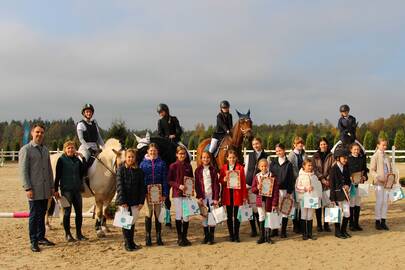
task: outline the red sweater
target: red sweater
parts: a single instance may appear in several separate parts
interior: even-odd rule
[[[189,162],[185,161],[184,162],[176,161],[177,162],[171,164],[169,168],[168,176],[168,180],[169,184],[172,188],[172,196],[173,198],[180,197],[184,197],[183,193],[179,188],[180,185],[184,185],[184,178],[185,176],[189,177],[193,177],[192,167],[191,166]]]
[[[256,194],[257,194],[256,199],[256,203],[257,207],[264,207],[267,213],[272,211],[272,207],[278,207],[279,201],[279,189],[278,182],[274,175],[272,174],[269,176],[274,179],[273,189],[271,197],[266,197],[259,195],[258,182],[258,176],[260,173],[254,177],[252,185],[252,192]],[[263,202],[265,199],[265,207],[262,202]]]
[[[247,200],[248,196],[247,190],[246,187],[246,180],[244,171],[244,167],[238,163],[235,166],[234,170],[239,170],[240,172],[240,180],[241,188],[239,189],[231,189],[227,188],[227,183],[225,180],[226,173],[228,170],[228,164],[223,165],[223,166],[220,171],[220,179],[219,179],[222,186],[222,204],[227,206],[231,206],[230,201],[230,196],[231,192],[233,192],[234,206],[238,206],[243,205],[243,199]]]

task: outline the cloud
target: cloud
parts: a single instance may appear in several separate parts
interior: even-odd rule
[[[172,111],[186,128],[192,128],[197,123],[213,124],[220,100],[229,99],[234,108],[246,112],[250,107],[255,123],[280,123],[290,119],[298,122],[321,121],[327,117],[333,122],[337,117],[337,108],[342,103],[350,103],[359,121],[367,121],[377,117],[401,111],[405,81],[398,70],[404,70],[403,61],[393,61],[389,59],[405,58],[402,52],[404,38],[400,36],[405,22],[403,12],[405,5],[400,0],[388,3],[351,2],[317,3],[299,2],[288,4],[275,1],[218,1],[138,2],[134,1],[102,2],[96,6],[78,1],[71,5],[68,15],[62,9],[54,11],[67,21],[61,22],[61,32],[54,34],[57,27],[47,28],[44,21],[17,16],[0,22],[0,72],[1,87],[0,112],[3,120],[30,118],[39,116],[46,119],[73,117],[78,121],[81,105],[91,101],[96,107],[96,117],[105,129],[115,119],[124,119],[131,128],[155,128],[157,119],[156,105],[161,102],[169,103]],[[76,21],[70,29],[68,25],[73,18],[83,23],[83,31]]]

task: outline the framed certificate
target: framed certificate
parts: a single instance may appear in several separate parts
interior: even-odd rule
[[[345,191],[347,190],[342,187],[343,192],[347,201],[350,202],[350,197],[347,191]]]
[[[184,195],[187,196],[193,196],[194,194],[194,178],[185,176],[184,179]]]
[[[148,192],[147,197],[149,205],[150,204],[161,204],[162,200],[162,185],[160,184],[152,184],[147,186],[147,190]]]
[[[294,202],[289,196],[284,196],[282,200],[280,206],[280,212],[285,215],[290,215]]]
[[[268,177],[260,177],[261,185],[260,193],[258,193],[262,196],[268,197],[272,197],[274,181],[274,178]]]
[[[392,189],[392,188],[396,181],[396,175],[392,173],[388,173],[386,177],[386,181],[384,187],[387,189]]]
[[[241,187],[240,175],[240,171],[238,170],[233,170],[231,171],[227,171],[226,175],[227,183],[227,188],[234,189],[240,189]]]
[[[351,179],[353,184],[357,184],[356,185],[360,183],[363,175],[363,171],[359,171],[361,172],[356,172],[351,174]]]

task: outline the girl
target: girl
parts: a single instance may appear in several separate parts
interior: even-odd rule
[[[216,128],[210,143],[209,152],[214,155],[218,145],[218,141],[220,143],[225,136],[231,133],[231,130],[233,126],[232,114],[229,112],[230,108],[230,104],[228,101],[224,100],[220,102],[220,111],[218,115],[217,116],[217,121]]]
[[[227,160],[228,164],[223,165],[220,171],[220,182],[222,186],[222,203],[226,206],[227,214],[227,224],[231,243],[232,242],[240,242],[239,231],[240,224],[237,218],[238,211],[240,205],[247,202],[247,198],[246,181],[243,166],[237,162],[237,155],[236,151],[232,150],[228,150],[227,156]],[[229,180],[227,176],[227,171],[239,171],[240,179],[240,189],[228,188],[227,184]]]
[[[148,210],[145,217],[145,228],[146,234],[145,238],[146,246],[152,246],[151,234],[152,224],[152,220],[153,214],[155,217],[155,224],[157,243],[160,246],[164,245],[161,235],[161,230],[162,226],[158,219],[161,209],[161,205],[169,195],[169,190],[167,182],[167,169],[166,164],[158,155],[158,147],[155,143],[151,143],[148,147],[147,153],[144,158],[140,165],[140,167],[143,171],[145,175],[145,188],[146,194],[148,191],[148,185],[156,184],[160,184],[162,189],[162,200],[160,204],[156,204],[152,205],[147,200],[147,208]]]
[[[277,157],[271,161],[270,166],[270,170],[276,177],[279,189],[279,193],[280,203],[281,203],[284,197],[288,196],[293,199],[294,185],[293,168],[291,162],[287,159],[285,151],[285,146],[281,143],[276,145],[275,149]],[[281,238],[286,238],[287,236],[286,232],[288,221],[288,215],[282,214]],[[272,236],[276,236],[278,234],[278,230],[272,230]]]
[[[125,245],[125,249],[128,251],[132,251],[142,248],[135,243],[134,240],[135,223],[140,211],[143,206],[145,199],[144,176],[142,169],[138,168],[136,160],[136,151],[133,149],[127,149],[125,153],[125,163],[119,167],[117,171],[117,195],[116,200],[117,204],[124,208],[129,210],[130,215],[133,216],[132,226],[129,230],[125,229],[122,229]]]
[[[65,239],[69,242],[74,242],[75,240],[71,234],[70,229],[70,217],[72,206],[73,204],[76,216],[75,215],[76,234],[77,240],[87,240],[86,236],[83,236],[81,231],[82,223],[82,198],[81,194],[82,184],[82,180],[85,168],[85,160],[82,155],[76,151],[75,144],[73,141],[66,141],[63,146],[64,152],[57,162],[56,169],[56,175],[54,183],[55,197],[60,198],[58,190],[60,184],[61,195],[65,197],[71,206],[64,208],[63,225],[65,232]],[[77,157],[81,157],[84,163]]]
[[[329,201],[330,193],[329,171],[332,166],[334,162],[333,154],[331,152],[329,148],[329,144],[326,138],[322,137],[319,142],[319,147],[317,152],[313,156],[313,165],[315,174],[318,178],[322,185],[322,193],[323,198],[327,198],[327,201]],[[318,232],[326,231],[327,232],[331,232],[331,230],[328,223],[325,222],[322,228],[322,214],[324,207],[328,206],[330,202],[327,202],[321,208],[316,209],[317,227]]]
[[[335,237],[343,239],[349,238],[352,236],[347,233],[347,229],[348,221],[350,216],[350,212],[344,211],[344,208],[347,208],[349,203],[344,192],[345,191],[348,195],[351,183],[349,171],[347,166],[348,158],[348,154],[345,150],[341,149],[337,149],[334,154],[336,162],[332,167],[330,171],[331,191],[330,199],[334,203],[340,207],[343,213],[343,219],[341,223],[335,223]]]
[[[351,231],[363,231],[359,224],[359,220],[361,205],[361,197],[359,196],[358,185],[360,183],[355,183],[352,174],[360,172],[361,174],[360,184],[368,180],[367,171],[368,173],[366,156],[361,153],[361,149],[359,144],[353,143],[350,147],[351,154],[348,159],[348,165],[349,173],[351,176],[352,184],[356,188],[356,192],[355,196],[350,198],[350,216],[349,227]]]
[[[252,192],[257,195],[256,198],[256,203],[259,215],[260,227],[260,237],[256,243],[261,244],[266,241],[271,244],[274,242],[271,239],[270,230],[265,228],[265,220],[267,212],[272,212],[278,209],[279,199],[279,190],[278,183],[275,177],[269,170],[269,164],[267,159],[260,159],[258,163],[258,168],[260,172],[254,176],[252,187]],[[262,185],[262,177],[269,177],[273,183],[273,188],[271,197],[261,196],[260,192]]]
[[[246,154],[245,163],[246,187],[247,187],[249,204],[253,207],[253,218],[250,222],[251,228],[251,237],[257,237],[256,222],[258,222],[259,227],[259,216],[258,211],[256,205],[256,196],[251,190],[252,185],[254,176],[259,172],[257,165],[259,160],[267,158],[267,154],[264,151],[262,147],[262,141],[260,137],[255,137],[252,141],[253,152],[250,152],[247,156]]]
[[[180,142],[183,131],[176,116],[171,116],[170,114],[169,107],[165,104],[159,104],[157,108],[157,111],[160,117],[158,121],[158,136],[166,138],[173,142],[177,143]]]
[[[288,160],[292,163],[293,167],[293,175],[294,181],[293,183],[295,187],[295,182],[298,177],[300,169],[302,168],[302,164],[305,159],[307,159],[307,156],[304,149],[304,141],[300,136],[299,138],[298,136],[294,138],[293,147],[294,147],[292,151],[290,152],[288,156]],[[301,213],[299,210],[299,206],[296,205],[296,208],[295,217],[293,221],[293,231],[298,234],[301,233],[300,222],[300,217]],[[295,196],[296,198],[296,194],[294,194]]]
[[[375,226],[377,230],[389,230],[386,222],[388,207],[388,203],[389,191],[384,186],[387,178],[387,174],[392,172],[392,168],[391,161],[385,153],[388,144],[387,139],[379,138],[377,146],[377,150],[371,158],[370,168],[370,172],[374,179],[375,191],[376,195],[375,216]]]
[[[299,177],[297,179],[295,188],[297,197],[298,204],[301,205],[301,226],[302,230],[303,240],[316,240],[316,237],[312,235],[313,220],[312,222],[313,209],[309,208],[304,208],[301,204],[305,193],[309,194],[314,197],[321,199],[322,193],[322,187],[318,179],[314,173],[313,168],[312,160],[306,158],[303,162],[302,168],[299,173]]]
[[[204,151],[202,154],[202,165],[196,168],[195,173],[196,196],[199,201],[201,205],[208,207],[210,213],[213,206],[217,206],[219,199],[219,190],[220,190],[217,172],[211,163],[211,155],[209,151]],[[209,243],[210,245],[214,244],[215,225],[208,228],[208,217],[203,219],[204,237],[203,244]]]
[[[184,177],[193,177],[193,173],[192,168],[190,164],[186,158],[187,157],[187,153],[186,149],[182,146],[177,146],[176,153],[177,161],[169,166],[168,178],[169,184],[172,188],[172,194],[175,206],[176,216],[176,227],[178,238],[178,246],[190,246],[191,242],[187,239],[187,235],[189,224],[189,220],[188,216],[183,216],[183,212],[182,205],[183,199],[186,198],[183,192],[185,188],[184,183]]]

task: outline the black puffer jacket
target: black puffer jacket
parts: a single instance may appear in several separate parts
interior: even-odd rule
[[[287,158],[285,162],[281,165],[280,164],[278,160],[278,158],[275,158],[271,160],[270,167],[270,171],[275,175],[278,182],[279,188],[279,190],[286,190],[288,194],[292,194],[294,190],[294,181],[295,183],[293,172],[293,167],[291,162],[289,162]]]
[[[343,186],[346,185],[350,187],[351,183],[349,171],[347,166],[346,164],[343,168],[343,173],[340,169],[337,163],[335,163],[332,167],[330,171],[329,177],[331,182],[331,188],[330,199],[331,201],[340,202],[345,200],[346,199],[345,195],[343,191]]]
[[[117,194],[116,201],[118,205],[126,204],[129,206],[139,205],[140,204],[144,204],[145,198],[144,175],[142,169],[138,168],[128,168],[124,165],[118,168],[117,177]]]

